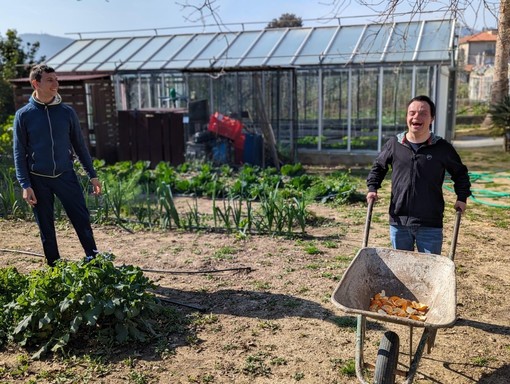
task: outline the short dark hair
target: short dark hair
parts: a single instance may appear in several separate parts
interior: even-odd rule
[[[415,101],[420,101],[428,103],[430,107],[430,110],[432,118],[435,118],[436,110],[436,108],[434,103],[428,96],[422,95],[420,95],[413,98],[408,102],[407,107],[408,108],[411,103]]]
[[[54,73],[55,71],[53,68],[45,64],[38,64],[34,66],[33,65],[29,76],[30,82],[31,84],[33,80],[40,82],[43,73]]]

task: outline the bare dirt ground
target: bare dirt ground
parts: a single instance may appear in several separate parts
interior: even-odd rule
[[[129,233],[117,227],[94,227],[97,241],[102,250],[114,252],[117,264],[128,263],[150,269],[184,272],[180,274],[145,272],[158,284],[160,293],[174,301],[201,308],[202,312],[177,304],[179,310],[196,316],[194,335],[177,335],[167,342],[169,354],[155,354],[145,350],[119,349],[112,359],[98,367],[80,360],[51,358],[40,362],[31,362],[26,373],[17,379],[1,372],[12,372],[24,351],[16,348],[0,349],[0,383],[15,383],[81,383],[357,383],[358,379],[346,373],[344,367],[354,360],[356,326],[354,318],[343,313],[331,302],[330,297],[349,263],[361,247],[367,206],[361,205],[345,207],[316,206],[309,207],[321,221],[321,225],[307,228],[307,238],[293,239],[279,237],[253,236],[240,240],[233,235],[171,231]],[[509,211],[471,203],[467,214],[463,216],[455,259],[457,286],[457,321],[453,327],[439,329],[433,350],[421,359],[415,383],[481,383],[510,384],[510,272]],[[40,253],[41,248],[35,223],[0,221],[0,248]],[[386,329],[394,329],[401,338],[400,369],[407,370],[409,365],[409,327],[368,319],[364,360],[374,363],[380,338]],[[386,192],[374,209],[369,246],[389,247],[386,213],[389,196]],[[0,267],[15,265],[21,272],[44,267],[42,258],[16,253],[2,252],[0,256]],[[66,259],[78,260],[82,253],[72,228],[62,224],[58,232],[61,251]],[[442,254],[448,254],[454,219],[452,193],[445,193],[450,210],[445,213],[445,241]],[[226,271],[218,273],[183,273],[242,267],[250,267],[251,271]],[[478,162],[485,160],[482,154],[474,158],[469,170],[476,170]],[[414,329],[414,347],[421,336],[421,329]],[[314,254],[305,249],[312,244],[321,252]],[[506,191],[510,190],[506,180],[500,181]],[[504,162],[493,166],[499,169],[508,165]],[[201,210],[211,203],[203,200]]]

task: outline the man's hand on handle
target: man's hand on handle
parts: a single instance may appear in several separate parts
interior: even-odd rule
[[[378,199],[378,197],[377,192],[368,192],[366,196],[366,200],[368,204],[369,203],[372,201],[375,203]]]
[[[463,214],[465,211],[467,207],[467,204],[464,202],[460,201],[456,201],[455,206],[454,204],[454,208],[456,211],[460,211]]]

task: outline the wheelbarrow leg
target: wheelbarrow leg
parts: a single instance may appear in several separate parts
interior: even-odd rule
[[[356,375],[359,381],[364,384],[369,384],[365,380],[363,375],[364,363],[363,354],[366,325],[366,318],[362,315],[357,315],[357,327],[356,344],[355,363],[355,367]]]
[[[405,384],[411,384],[413,381],[418,368],[419,362],[422,356],[430,334],[430,328],[425,328],[423,332],[422,336],[418,345],[410,366],[408,372],[406,379]]]
[[[434,346],[437,333],[437,329],[430,329],[429,335],[427,341],[427,354],[430,354],[432,349]]]

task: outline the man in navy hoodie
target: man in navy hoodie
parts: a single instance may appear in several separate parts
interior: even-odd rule
[[[452,145],[432,132],[430,128],[435,116],[435,105],[428,96],[417,96],[410,100],[407,107],[407,130],[388,140],[374,162],[367,178],[367,202],[378,199],[377,191],[380,187],[390,167],[392,170],[390,208],[389,206],[390,236],[393,248],[403,250],[414,250],[415,246],[419,252],[441,254],[443,235],[443,216],[445,205],[443,194],[443,184],[446,171],[451,175],[457,197],[454,208],[462,212],[466,211],[466,201],[471,194],[468,170]]]
[[[28,104],[16,111],[14,123],[14,159],[17,178],[23,190],[23,198],[32,207],[35,218],[40,230],[40,235],[47,263],[52,267],[60,257],[56,236],[54,220],[54,203],[55,195],[60,200],[78,236],[88,261],[98,253],[90,222],[90,218],[81,187],[74,169],[74,155],[76,155],[90,179],[94,194],[99,195],[102,190],[89,153],[84,141],[77,115],[73,108],[63,103],[58,92],[59,83],[54,69],[45,65],[36,65],[31,69],[30,82],[34,90]]]

